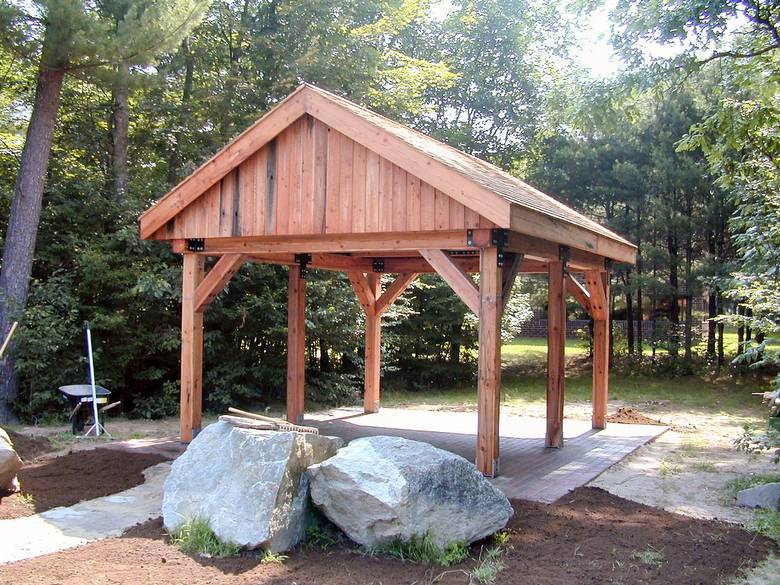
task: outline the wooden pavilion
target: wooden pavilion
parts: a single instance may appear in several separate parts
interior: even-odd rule
[[[380,340],[382,315],[420,273],[437,272],[479,318],[477,468],[489,477],[498,473],[500,382],[500,317],[517,273],[548,274],[549,286],[547,414],[546,446],[561,447],[564,394],[565,298],[570,293],[594,318],[593,428],[604,428],[608,389],[608,273],[612,262],[635,262],[635,245],[496,167],[320,89],[305,83],[147,210],[140,218],[141,238],[170,241],[183,260],[181,375],[181,439],[188,442],[201,427],[203,312],[245,261],[289,265],[288,345],[286,409],[288,421],[300,421],[304,407],[306,269],[345,271],[366,314],[364,412],[377,412],[380,401]],[[397,276],[383,289],[380,278],[385,273]],[[206,273],[204,260],[209,256],[219,258]],[[472,280],[471,273],[479,273],[479,285]]]

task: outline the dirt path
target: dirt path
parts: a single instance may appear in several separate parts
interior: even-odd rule
[[[505,585],[600,585],[606,583],[630,583],[640,585],[674,585],[727,584],[740,570],[765,557],[775,547],[770,542],[723,523],[696,520],[636,504],[593,488],[582,488],[553,505],[514,501],[516,514],[510,524],[509,539],[501,559],[505,566],[496,582]],[[290,585],[326,585],[438,583],[467,585],[474,560],[450,569],[418,565],[370,557],[345,545],[322,550],[304,547],[291,552],[283,563],[263,564],[257,556],[214,559],[188,557],[167,543],[159,520],[132,529],[124,538],[105,540],[62,552],[0,567],[0,581],[23,585],[82,585],[86,580],[95,585],[134,585],[141,583],[208,585]],[[480,544],[472,548],[472,559],[480,555]]]

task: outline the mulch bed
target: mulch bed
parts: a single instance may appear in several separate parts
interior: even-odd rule
[[[30,515],[60,506],[70,506],[80,501],[108,495],[139,485],[144,481],[142,470],[168,459],[158,454],[136,453],[111,449],[98,448],[90,450],[73,452],[66,455],[25,465],[18,475],[24,498],[17,494],[0,500],[0,519],[16,518]]]
[[[653,425],[668,426],[660,420],[650,418],[630,407],[624,407],[619,409],[614,413],[607,416],[606,420],[613,423]]]
[[[598,585],[610,583],[649,585],[714,585],[727,583],[741,568],[748,567],[777,549],[771,541],[723,523],[693,519],[628,501],[595,488],[580,488],[552,505],[514,501],[516,515],[510,525],[509,547],[502,558],[506,566],[496,582],[505,585]],[[12,582],[18,585],[80,585],[85,582],[133,585],[139,583],[209,585],[261,584],[266,585],[327,585],[436,583],[466,585],[473,560],[449,569],[409,564],[394,560],[371,558],[341,546],[318,551],[304,547],[292,552],[282,564],[261,564],[256,555],[224,559],[189,558],[167,543],[160,519],[137,526],[118,539],[110,539],[35,559],[0,566],[0,582]],[[660,555],[660,567],[643,563],[638,554],[648,550]],[[479,556],[479,545],[474,545],[472,556]]]

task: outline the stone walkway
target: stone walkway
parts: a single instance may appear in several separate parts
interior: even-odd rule
[[[116,494],[81,502],[69,507],[60,507],[27,517],[12,519],[0,520],[0,563],[7,563],[30,558],[78,546],[96,540],[119,536],[127,529],[137,524],[159,516],[162,500],[162,487],[170,469],[170,463],[160,463],[144,470],[145,483]]]
[[[588,421],[564,420],[565,445],[563,449],[548,449],[544,447],[545,420],[540,418],[509,416],[501,416],[500,475],[491,481],[511,499],[524,499],[550,503],[594,479],[607,469],[643,445],[663,433],[667,427],[647,425],[608,424],[606,430],[594,431]],[[383,434],[423,441],[460,455],[471,461],[475,460],[477,418],[474,412],[447,412],[383,408],[379,413],[366,415],[356,409],[342,409],[307,415],[305,424],[317,426],[322,433],[339,436],[347,440],[359,437]]]

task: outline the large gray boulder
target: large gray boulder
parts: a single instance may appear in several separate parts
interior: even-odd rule
[[[423,537],[427,532],[436,544],[444,546],[457,542],[474,542],[503,528],[514,512],[506,497],[487,480],[470,462],[459,456],[424,443],[396,437],[377,436],[353,440],[334,457],[310,467],[307,472],[311,482],[311,496],[315,505],[353,540],[361,545],[372,547],[397,540],[408,541],[413,537]]]
[[[772,510],[777,510],[780,506],[780,483],[767,483],[742,490],[737,493],[737,505],[746,507],[761,508]]]
[[[198,518],[206,521],[219,539],[249,548],[261,548],[274,553],[290,549],[300,541],[311,518],[308,479],[304,472],[307,467],[330,457],[343,445],[342,439],[304,433],[238,428],[222,420],[205,428],[174,463],[165,484],[162,508],[164,524],[169,531],[175,530],[189,519]]]
[[[5,430],[0,429],[0,497],[4,497],[19,491],[19,485],[17,477],[17,473],[22,467],[23,463],[14,448],[11,439]]]

